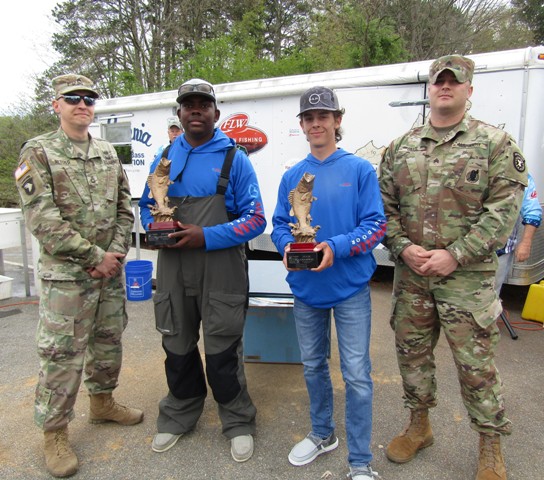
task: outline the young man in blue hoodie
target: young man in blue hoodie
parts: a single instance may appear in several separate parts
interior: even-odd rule
[[[336,145],[341,139],[340,127],[344,111],[340,108],[336,94],[326,87],[313,87],[300,97],[300,125],[310,145],[310,155],[284,173],[279,189],[277,206],[273,218],[274,228],[272,238],[279,252],[284,252],[284,263],[287,269],[286,255],[294,238],[291,228],[297,220],[292,216],[288,196],[306,172],[315,175],[311,213],[314,225],[319,225],[314,250],[323,252],[323,257],[318,267],[307,270],[289,270],[287,279],[294,296],[294,314],[306,382],[310,400],[311,432],[301,441],[295,445],[288,456],[290,463],[297,466],[308,464],[321,454],[335,449],[338,445],[333,417],[333,393],[327,356],[329,350],[330,312],[334,312],[343,379],[346,385],[346,427],[350,478],[354,480],[368,480],[376,478],[370,466],[372,455],[370,449],[373,388],[369,350],[371,323],[371,309],[369,281],[376,267],[372,251],[385,236],[386,224],[376,173],[368,161],[347,152]]]
[[[158,432],[151,443],[154,452],[163,452],[173,447],[180,437],[194,428],[202,412],[207,391],[206,378],[217,402],[224,435],[231,440],[231,454],[235,461],[243,462],[252,457],[256,410],[248,393],[243,365],[242,338],[248,299],[248,282],[244,244],[264,231],[266,225],[257,178],[249,159],[242,151],[236,149],[230,168],[226,160],[228,152],[235,147],[235,142],[214,126],[220,116],[213,86],[202,79],[191,79],[178,89],[178,115],[185,132],[174,140],[166,156],[171,160],[168,196],[171,205],[176,207],[174,217],[181,231],[169,235],[178,242],[158,251],[157,288],[154,296],[156,327],[163,334],[162,344],[166,354],[165,367],[169,393],[159,403]],[[156,202],[148,197],[149,190],[146,186],[139,203],[142,223],[146,229],[153,220],[149,207]],[[202,322],[206,363],[206,377],[198,347],[199,331]],[[155,170],[159,157],[152,166],[151,171]]]

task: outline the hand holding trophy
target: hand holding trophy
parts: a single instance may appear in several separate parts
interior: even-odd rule
[[[313,196],[313,187],[315,175],[305,172],[303,176],[295,188],[289,194],[288,200],[291,206],[290,215],[295,217],[299,223],[288,223],[292,227],[291,232],[296,241],[290,245],[290,252],[287,253],[287,267],[295,269],[306,269],[317,268],[321,262],[322,252],[314,252],[313,250],[316,245],[315,238],[320,226],[312,227],[310,224],[312,220],[310,213],[312,202],[318,199]]]
[[[164,157],[162,157],[154,172],[148,176],[147,184],[150,190],[149,197],[154,199],[156,204],[150,207],[150,212],[155,220],[149,226],[146,236],[147,244],[150,246],[158,247],[175,244],[177,239],[168,237],[169,234],[179,230],[177,222],[173,220],[174,213],[177,207],[169,207],[168,192],[168,187],[173,183],[169,177],[171,161]]]

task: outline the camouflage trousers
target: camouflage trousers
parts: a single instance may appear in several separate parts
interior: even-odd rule
[[[79,281],[52,281],[42,280],[42,292],[40,297],[39,318],[36,337],[40,366],[38,382],[36,390],[34,419],[36,424],[45,431],[57,429],[66,425],[75,416],[73,411],[83,372],[85,385],[90,394],[111,392],[116,386],[121,366],[122,356],[121,335],[127,324],[124,281],[122,274],[112,279],[91,279]]]
[[[458,375],[463,402],[468,412],[472,429],[481,432],[510,433],[511,424],[504,414],[503,387],[494,361],[495,349],[500,337],[496,321],[502,310],[500,301],[494,289],[495,272],[456,272],[446,277],[421,277],[403,264],[398,264],[395,269],[391,325],[394,330],[398,363],[403,382],[405,405],[411,409],[435,407],[436,403],[436,368],[434,350],[442,329],[452,352]]]

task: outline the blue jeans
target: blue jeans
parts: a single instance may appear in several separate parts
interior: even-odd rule
[[[373,388],[369,350],[371,323],[371,308],[370,291],[368,283],[359,293],[333,307],[339,349],[341,370],[346,390],[345,423],[346,427],[349,465],[360,466],[369,464],[372,459],[370,444],[372,425],[372,410]],[[313,308],[294,298],[294,314],[305,379],[310,400],[310,414],[313,433],[322,438],[328,437],[335,428],[333,417],[333,392],[327,356],[330,342],[330,309]]]

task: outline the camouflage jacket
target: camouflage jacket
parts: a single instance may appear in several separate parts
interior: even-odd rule
[[[130,247],[133,218],[128,181],[113,146],[104,140],[91,138],[87,157],[71,142],[62,129],[28,140],[22,148],[15,177],[27,226],[40,243],[39,278],[54,280],[72,280],[90,278],[86,269],[98,265],[103,259],[106,251],[126,253]]]
[[[384,242],[396,260],[407,245],[416,244],[428,249],[447,249],[459,263],[462,270],[496,270],[496,256],[494,251],[504,244],[518,217],[524,188],[527,184],[527,174],[525,161],[518,147],[506,132],[472,118],[467,113],[461,122],[441,139],[429,123],[413,129],[403,136],[393,141],[385,151],[380,166],[380,187],[388,223],[387,235]]]

